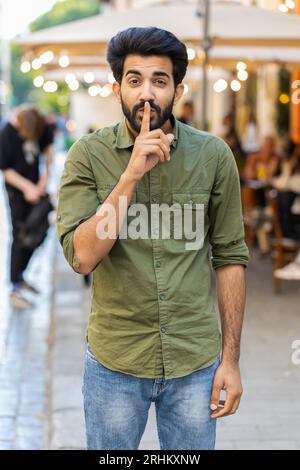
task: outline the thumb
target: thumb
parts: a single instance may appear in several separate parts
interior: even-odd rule
[[[210,404],[210,408],[213,412],[214,411],[218,408],[220,398],[220,394],[222,389],[222,386],[218,383],[215,381],[213,384],[211,398]]]
[[[168,139],[170,143],[171,144],[174,139],[174,135],[171,133],[167,134],[166,136]]]

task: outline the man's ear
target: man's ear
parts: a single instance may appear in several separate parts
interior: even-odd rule
[[[175,92],[174,105],[177,104],[177,103],[181,98],[184,92],[184,85],[185,84],[181,83],[177,85]]]
[[[113,82],[112,86],[112,90],[119,104],[120,102],[121,104],[121,98],[120,94],[121,88],[120,84],[116,81],[114,82]]]

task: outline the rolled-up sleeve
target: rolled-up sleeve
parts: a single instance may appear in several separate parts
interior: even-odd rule
[[[215,269],[224,265],[233,264],[242,265],[247,268],[249,257],[249,252],[245,240],[244,226],[241,201],[240,181],[236,163],[232,151],[224,141],[218,139],[216,146],[216,150],[218,154],[218,162],[214,184],[212,189],[209,207],[209,219],[210,223],[209,236],[212,252],[212,266]]]
[[[63,249],[64,255],[71,267],[75,270],[79,267],[78,260],[74,254],[73,241],[74,233],[79,224],[90,218],[96,211],[100,203],[97,193],[97,188],[96,183],[89,159],[88,150],[83,140],[78,140],[71,148],[68,153],[60,185],[58,200],[57,217],[57,227],[58,237]]]

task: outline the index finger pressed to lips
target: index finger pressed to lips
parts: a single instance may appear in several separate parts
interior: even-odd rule
[[[145,101],[144,106],[144,112],[142,122],[141,124],[140,135],[149,132],[150,128],[150,105],[148,101]]]

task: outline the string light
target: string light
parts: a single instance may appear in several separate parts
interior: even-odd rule
[[[108,97],[111,93],[111,91],[109,87],[110,86],[105,85],[104,86],[100,88],[99,92],[100,96],[106,98],[104,97]]]
[[[24,73],[28,73],[31,69],[31,65],[29,61],[23,61],[20,67],[21,72]]]
[[[56,82],[54,81],[46,81],[43,86],[44,91],[50,93],[56,92],[58,88],[58,86]]]
[[[86,72],[84,75],[84,81],[89,84],[94,82],[95,80],[95,76],[93,72]]]
[[[54,59],[54,55],[52,51],[47,51],[41,55],[39,59],[40,63],[42,64],[46,64],[50,62]]]
[[[93,97],[97,96],[99,94],[100,88],[98,85],[93,85],[89,87],[88,90],[89,95]]]
[[[288,94],[284,93],[283,93],[279,96],[279,100],[281,104],[288,104],[290,102],[290,98]]]
[[[239,91],[241,88],[241,83],[237,80],[232,80],[230,84],[231,89],[235,92]]]
[[[37,59],[37,58],[33,60],[31,65],[34,70],[37,70],[41,68],[42,64],[40,60],[41,59]]]
[[[65,55],[61,55],[59,59],[59,63],[60,67],[64,68],[68,67],[70,63],[70,59],[68,55],[64,54]]]
[[[292,0],[285,0],[285,6],[286,4],[287,8],[292,9],[294,9],[296,5],[295,6],[295,2]]]
[[[114,76],[112,72],[111,71],[108,75],[108,81],[111,85],[112,84],[116,81]]]
[[[278,8],[282,13],[286,13],[288,12],[288,8],[286,4],[282,3],[280,3],[278,7]]]
[[[69,89],[72,91],[76,91],[78,90],[80,85],[78,80],[75,77],[75,79],[69,82],[68,85]]]
[[[214,83],[213,88],[215,92],[220,93],[226,90],[228,86],[228,85],[227,81],[223,79],[219,79]]]
[[[237,63],[236,68],[238,71],[242,70],[246,70],[247,66],[247,64],[241,61]]]
[[[42,76],[38,76],[34,78],[33,83],[35,87],[39,87],[38,88],[43,86],[44,84],[44,78]]]
[[[247,80],[248,76],[248,72],[245,70],[239,70],[237,74],[237,76],[240,81],[244,81]]]

